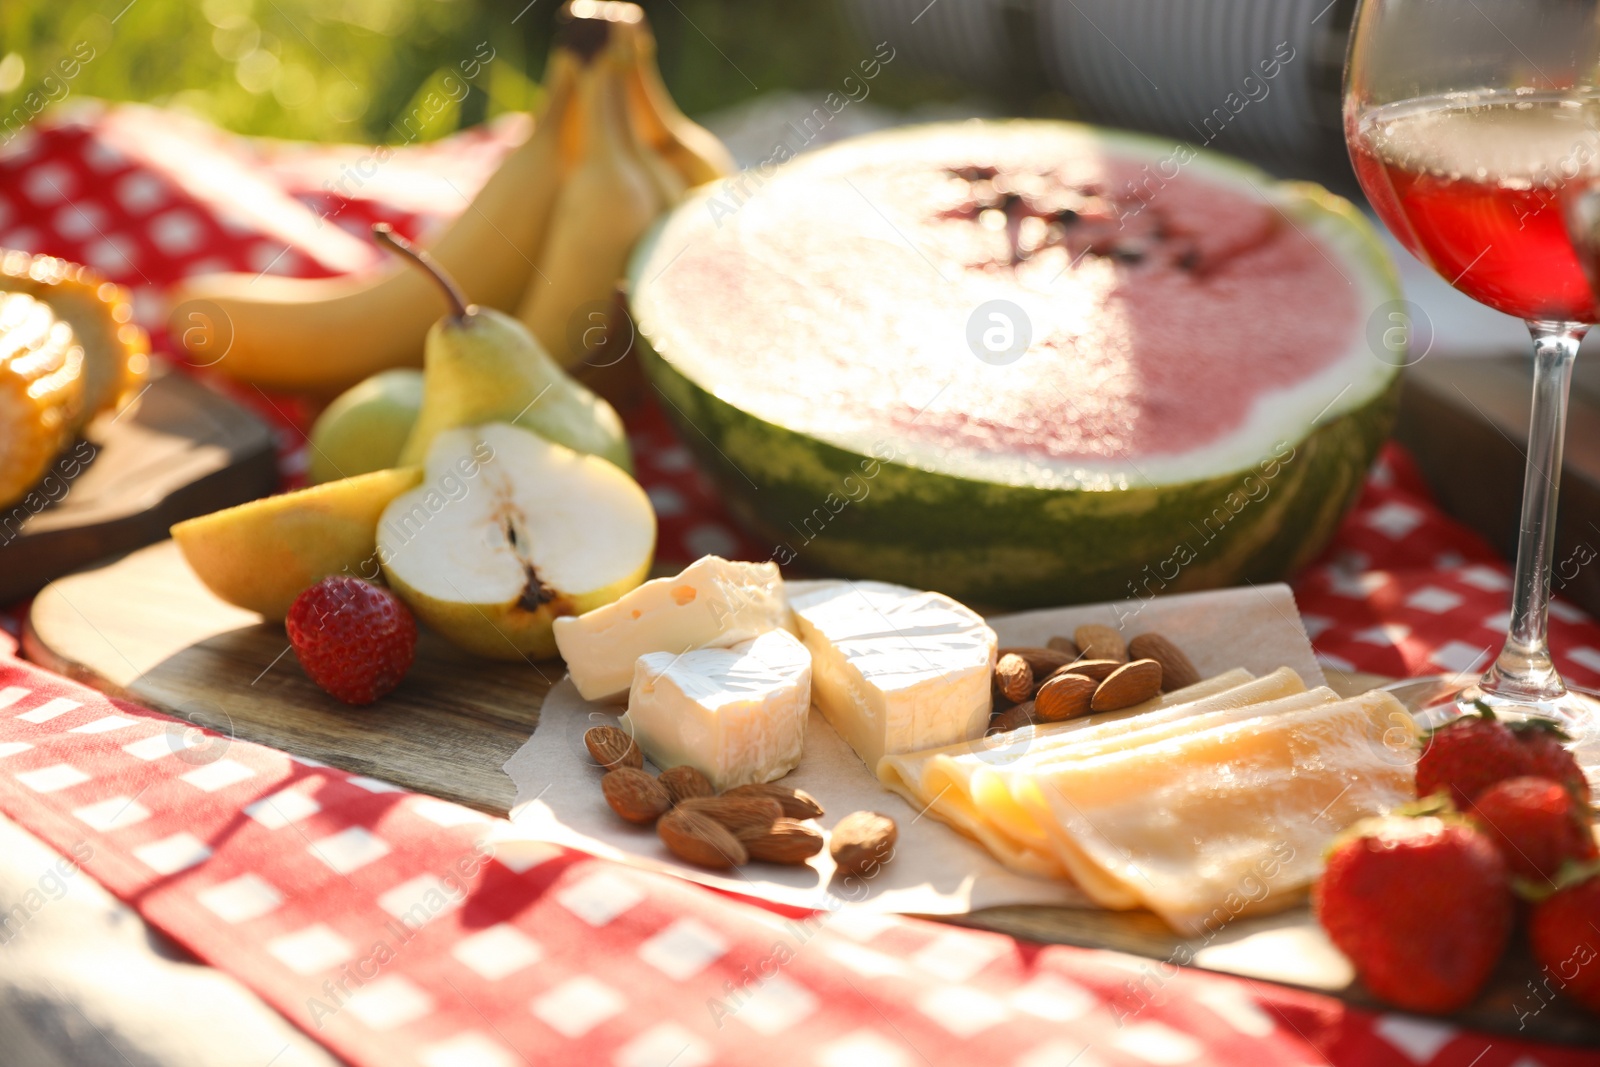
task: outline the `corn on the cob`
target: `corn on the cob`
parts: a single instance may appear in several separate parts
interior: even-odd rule
[[[21,498],[44,474],[74,434],[84,400],[84,353],[69,324],[56,317],[49,306],[23,293],[0,293],[0,506],[6,506]]]
[[[144,382],[148,367],[149,341],[146,332],[132,321],[132,306],[126,289],[104,279],[82,265],[57,258],[12,250],[0,250],[0,291],[23,291],[48,304],[59,318],[69,323],[84,351],[84,398],[74,431],[101,412],[120,408],[134,398]]]

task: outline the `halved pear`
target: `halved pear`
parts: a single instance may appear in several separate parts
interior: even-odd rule
[[[384,511],[377,534],[378,551],[388,582],[424,623],[466,651],[496,659],[547,658],[556,654],[551,625],[558,616],[578,614],[612,601],[642,583],[652,562],[656,533],[656,517],[645,493],[629,475],[607,460],[573,451],[512,424],[492,424],[440,432],[429,447],[423,484],[395,499]]]
[[[373,581],[380,574],[375,541],[377,526],[387,504],[422,480],[422,469],[414,467],[378,471],[254,501],[178,523],[169,531],[200,580],[219,598],[274,620],[282,620],[299,593],[329,574],[346,573]]]

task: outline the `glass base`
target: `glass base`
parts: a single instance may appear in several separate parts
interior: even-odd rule
[[[1529,720],[1553,721],[1571,738],[1571,747],[1586,750],[1600,748],[1600,694],[1570,686],[1562,696],[1552,700],[1516,701],[1486,693],[1479,687],[1479,676],[1474,674],[1432,676],[1402,680],[1383,687],[1400,701],[1425,729],[1434,729],[1458,718],[1479,713],[1478,702],[1491,708],[1497,717],[1510,721]]]

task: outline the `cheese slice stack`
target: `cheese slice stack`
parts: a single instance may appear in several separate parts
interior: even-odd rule
[[[773,630],[727,649],[702,649],[680,654],[659,652],[638,657],[622,727],[633,735],[642,752],[660,769],[686,764],[698,768],[719,791],[738,785],[772,781],[792,771],[800,761],[811,698],[811,654],[786,630]]]
[[[991,709],[991,681],[997,646],[997,636],[976,613],[946,596],[885,583],[840,581],[809,584],[801,590],[791,586],[790,603],[798,631],[813,657],[813,699],[822,713],[874,773],[882,756],[948,745],[982,737]]]
[[[1012,785],[1022,776],[1037,783],[1056,770],[1101,755],[1132,749],[1245,719],[1260,719],[1337,702],[1337,696],[1331,689],[1321,687],[1257,705],[1211,711],[1095,739],[1086,739],[1083,744],[1023,771],[999,771],[989,768],[976,768],[964,782],[964,794],[988,833],[1027,854],[1042,853],[1051,856],[1060,872],[1073,879],[1102,905],[1126,908],[1136,906],[1140,900],[1121,884],[1096,869],[1065,863],[1052,823],[1018,801]]]
[[[1411,750],[1416,728],[1410,715],[1389,693],[1375,691],[1352,699],[1201,728],[1129,748],[1006,775],[1012,797],[1048,832],[1050,849],[1086,893],[1109,907],[1147,906],[1181,934],[1195,936],[1248,912],[1273,910],[1293,904],[1322,871],[1322,854],[1337,833],[1361,817],[1386,813],[1413,797]]]
[[[1022,873],[1062,877],[1066,871],[1048,849],[1047,834],[1024,819],[1025,830],[1003,822],[978,809],[973,792],[974,781],[981,784],[999,770],[1032,765],[1124,737],[1136,737],[1150,728],[1219,710],[1244,707],[1306,691],[1299,676],[1286,667],[1262,679],[1252,679],[1248,671],[1236,669],[1164,695],[1134,708],[1055,723],[1037,724],[985,739],[978,745],[968,743],[884,758],[878,767],[879,780],[915,805],[985,845],[1000,861]],[[1007,792],[1008,814],[1016,815]]]
[[[626,694],[634,677],[635,661],[646,653],[664,652],[678,654],[699,648],[732,646],[786,625],[787,614],[781,578],[776,564],[736,562],[708,555],[696,561],[675,577],[650,580],[609,604],[580,615],[555,619],[554,641],[580,694],[587,700],[614,700]]]
[[[1051,849],[1084,892],[1108,907],[1147,907],[1186,937],[1215,929],[1241,914],[1289,907],[1322,871],[1322,854],[1338,832],[1362,817],[1386,813],[1412,797],[1414,787],[1408,751],[1415,732],[1411,717],[1390,694],[1375,691],[1347,701],[1214,726],[1117,752],[1009,777],[1011,796],[1049,832]]]
[[[979,841],[1005,864],[1023,873],[1070,878],[1102,907],[1121,909],[1147,906],[1184,934],[1194,934],[1239,914],[1287,906],[1320,874],[1322,852],[1335,834],[1360,817],[1383,813],[1411,798],[1414,788],[1409,750],[1417,730],[1411,717],[1388,693],[1375,692],[1344,701],[1324,687],[1310,690],[1287,667],[1257,680],[1238,670],[1167,695],[1131,711],[1021,729],[992,738],[986,746],[957,745],[885,758],[879,765],[880,780],[916,805]]]

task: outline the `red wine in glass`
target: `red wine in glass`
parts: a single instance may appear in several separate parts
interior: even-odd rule
[[[1574,203],[1600,184],[1600,96],[1518,90],[1444,94],[1376,108],[1360,116],[1348,137],[1359,179],[1374,208],[1398,240],[1455,287],[1483,304],[1525,320],[1583,323],[1600,322],[1600,310],[1587,268],[1593,261],[1593,213]]]
[[[1533,345],[1531,400],[1521,508],[1506,638],[1497,657],[1475,681],[1460,675],[1410,680],[1387,688],[1430,726],[1489,707],[1499,716],[1558,723],[1600,763],[1600,697],[1566,685],[1551,655],[1548,624],[1564,436],[1572,371],[1581,341],[1600,316],[1600,19],[1600,0],[1357,0],[1344,75],[1344,129],[1358,178],[1373,207],[1397,239],[1459,291],[1485,305],[1525,320]]]

